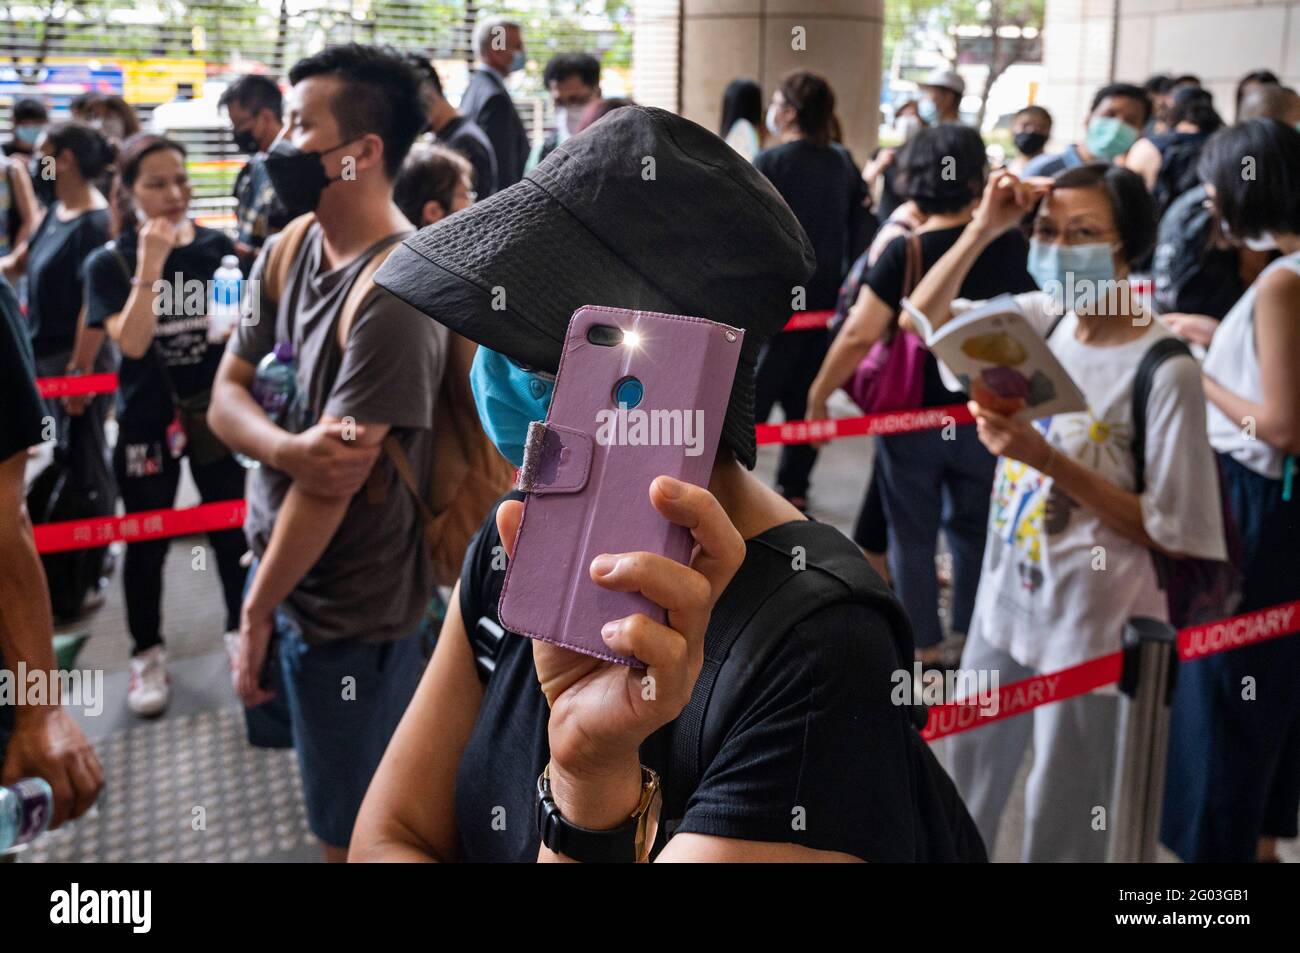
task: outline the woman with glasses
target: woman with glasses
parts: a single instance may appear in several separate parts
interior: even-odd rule
[[[973,606],[985,539],[985,523],[995,462],[969,427],[950,432],[934,430],[880,437],[872,482],[878,486],[885,517],[890,580],[911,618],[918,660],[927,665],[956,665]],[[903,193],[926,219],[911,237],[899,237],[887,246],[865,275],[862,286],[808,393],[808,418],[826,419],[828,400],[837,387],[845,386],[876,341],[895,327],[901,298],[907,294],[909,243],[918,245],[921,271],[932,267],[963,233],[979,201],[988,165],[983,143],[977,131],[954,123],[921,130],[900,153],[896,164]],[[961,294],[981,299],[1005,292],[1027,292],[1036,288],[1026,269],[1027,247],[1023,234],[1011,230],[990,242],[962,279]],[[926,354],[919,390],[921,407],[936,407],[960,402],[964,396],[942,383],[934,356]],[[949,623],[952,635],[945,639],[939,613],[939,591],[935,561],[940,530],[945,534],[953,562]],[[853,537],[862,546],[872,548],[869,493]]]
[[[1118,650],[1126,621],[1135,616],[1168,619],[1166,599],[1157,582],[1153,550],[1174,557],[1225,558],[1222,520],[1198,365],[1186,354],[1165,360],[1152,376],[1145,414],[1144,485],[1139,486],[1134,447],[1133,391],[1139,365],[1151,347],[1171,334],[1145,310],[1127,284],[1132,265],[1150,249],[1155,229],[1150,196],[1139,176],[1123,168],[1096,164],[1025,182],[1006,172],[993,176],[969,226],[919,284],[910,301],[938,327],[971,304],[958,298],[970,268],[988,246],[1036,207],[1028,269],[1043,290],[1015,296],[1017,309],[1046,342],[1086,398],[1086,410],[1026,422],[971,404],[979,439],[998,459],[978,593],[962,661],[962,669],[996,671],[1002,685],[1063,669]],[[1035,757],[1026,788],[1024,861],[1099,861],[1105,858],[1119,697],[1109,688],[1040,707],[951,739],[952,774],[987,843],[995,843],[1001,815],[1031,739]]]
[[[476,197],[473,187],[473,169],[469,161],[458,152],[440,145],[416,143],[407,154],[394,185],[393,201],[414,227],[421,228],[433,224],[454,213],[470,206]]]

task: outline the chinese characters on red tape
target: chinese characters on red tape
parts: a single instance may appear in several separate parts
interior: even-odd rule
[[[113,393],[118,387],[118,376],[113,373],[101,373],[75,376],[38,378],[36,383],[39,395],[43,398],[50,399],[65,397]]]
[[[44,553],[105,546],[116,541],[135,542],[242,527],[246,510],[245,500],[216,501],[185,509],[162,509],[94,519],[40,524],[33,527],[37,551]]]

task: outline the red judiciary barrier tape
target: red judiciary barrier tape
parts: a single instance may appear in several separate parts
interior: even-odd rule
[[[1293,633],[1300,629],[1300,601],[1294,601],[1180,630],[1178,634],[1177,647],[1180,661],[1191,661],[1221,652],[1243,647]]]
[[[822,311],[804,311],[793,314],[782,330],[791,331],[825,329],[835,313],[832,309]]]
[[[965,404],[953,404],[927,408],[870,414],[861,416],[808,421],[790,421],[779,424],[756,424],[756,443],[761,444],[797,444],[851,437],[888,435],[940,428],[951,423],[962,425],[972,424],[974,420]]]
[[[1036,676],[1000,687],[996,712],[983,712],[983,703],[976,701],[960,701],[931,707],[927,724],[921,736],[929,741],[1022,714],[1039,706],[1084,694],[1104,686],[1118,682],[1122,671],[1123,652],[1116,652],[1055,672]]]
[[[985,713],[979,701],[964,701],[933,706],[922,736],[928,741],[965,731],[1026,712],[1042,705],[1080,695],[1119,681],[1122,669],[1123,652],[1115,652],[1057,672],[1037,676],[1000,687],[997,711]],[[1176,638],[1179,661],[1187,662],[1300,632],[1300,601],[1293,601],[1179,630]]]
[[[95,374],[60,377],[50,377],[38,378],[36,382],[40,397],[48,399],[73,396],[113,393],[118,387],[118,376],[112,372]]]
[[[41,524],[33,527],[38,553],[51,553],[104,546],[116,541],[135,542],[238,528],[242,526],[247,511],[244,499],[209,503],[185,509],[164,509],[137,512],[119,516]]]

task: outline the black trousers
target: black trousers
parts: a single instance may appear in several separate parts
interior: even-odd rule
[[[154,433],[144,436],[123,430],[114,449],[113,465],[127,513],[174,507],[180,476],[180,462],[169,453],[163,435]],[[163,570],[170,542],[169,538],[127,544],[123,580],[128,625],[137,654],[161,643],[161,610]],[[242,530],[236,529],[208,533],[226,609],[225,631],[238,629],[245,573],[239,562],[246,548]],[[203,502],[211,502],[244,498],[245,471],[231,455],[203,465],[190,460],[190,470]]]
[[[756,376],[756,423],[766,422],[774,406],[779,404],[787,420],[800,420],[806,417],[808,391],[820,368],[829,346],[828,335],[824,329],[779,332],[765,347],[758,357]],[[778,490],[788,497],[807,496],[811,473],[818,455],[817,449],[807,444],[782,446],[776,481]]]

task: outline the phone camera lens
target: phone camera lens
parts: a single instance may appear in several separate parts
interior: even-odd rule
[[[642,382],[637,377],[629,376],[620,379],[614,386],[613,395],[615,403],[619,405],[624,405],[629,409],[637,406],[642,400],[644,396],[644,390]]]

